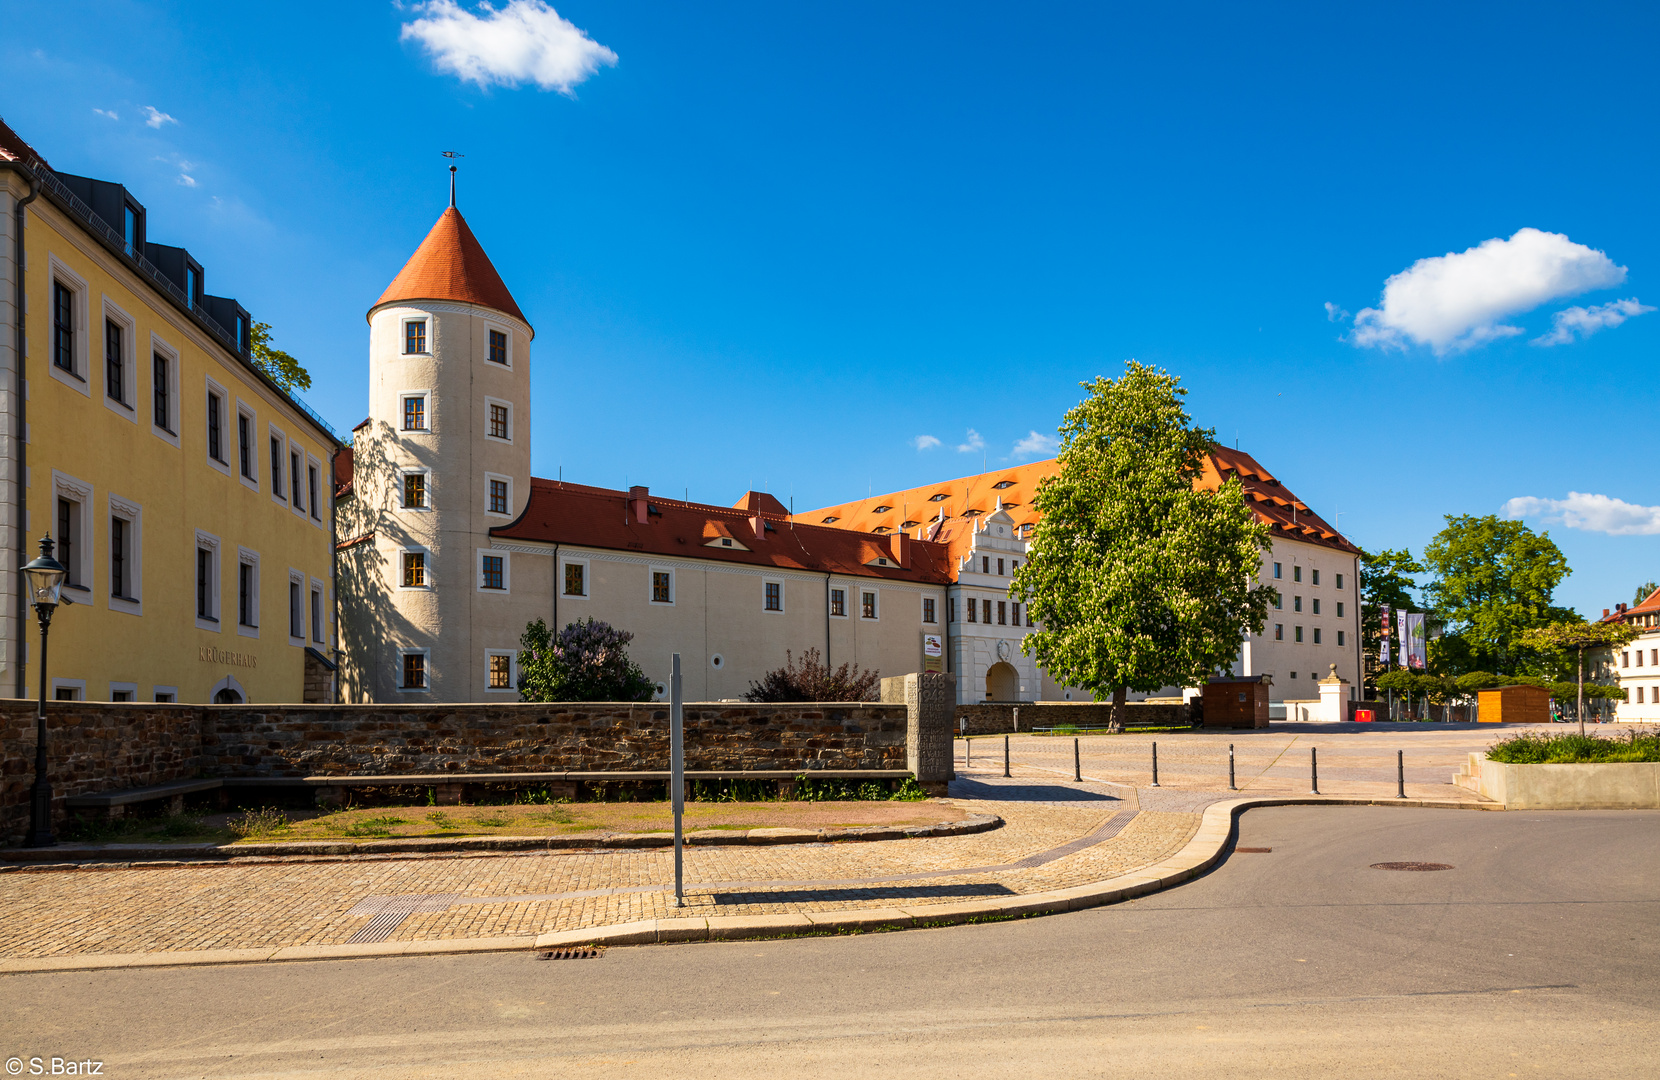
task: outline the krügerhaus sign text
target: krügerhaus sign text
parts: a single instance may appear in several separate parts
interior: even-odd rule
[[[203,662],[247,668],[257,668],[257,655],[223,650],[213,646],[200,646],[199,651],[199,660]]]

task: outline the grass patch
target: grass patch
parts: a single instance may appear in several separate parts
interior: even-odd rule
[[[1639,734],[1634,728],[1625,739],[1573,733],[1553,734],[1518,734],[1494,744],[1488,751],[1487,758],[1496,762],[1512,764],[1568,763],[1660,762],[1660,733]]]
[[[231,836],[223,829],[206,825],[200,817],[188,814],[141,817],[129,815],[113,820],[74,819],[65,827],[63,839],[75,843],[132,843],[155,842],[174,843],[230,840]]]

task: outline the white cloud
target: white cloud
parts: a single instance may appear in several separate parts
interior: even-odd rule
[[[919,435],[914,438],[913,443],[918,451],[933,449],[941,446],[941,440],[931,435]]]
[[[1042,434],[1032,429],[1027,436],[1017,441],[1013,448],[1013,456],[1020,458],[1041,458],[1055,454],[1059,446],[1058,436]]]
[[[177,181],[180,185],[188,187],[197,187],[197,182],[194,178],[187,174],[182,173],[178,176]]]
[[[167,124],[178,125],[177,119],[166,113],[159,111],[155,107],[146,105],[142,108],[147,117],[145,124],[154,129],[159,129]]]
[[[1503,506],[1505,516],[1516,519],[1529,517],[1575,529],[1618,535],[1660,535],[1660,506],[1642,506],[1604,495],[1570,492],[1566,499],[1558,500],[1528,496],[1509,499]]]
[[[975,430],[971,428],[967,430],[967,437],[965,442],[957,446],[956,450],[960,452],[973,452],[983,450],[985,446],[984,438]]]
[[[1554,313],[1552,332],[1532,340],[1534,345],[1549,346],[1571,343],[1577,333],[1580,338],[1587,337],[1601,329],[1617,327],[1629,318],[1655,311],[1656,307],[1643,305],[1633,297],[1590,307],[1574,306]]]
[[[1623,283],[1627,269],[1616,265],[1603,253],[1569,240],[1567,236],[1524,227],[1507,240],[1494,237],[1469,250],[1420,260],[1386,281],[1380,308],[1364,308],[1355,316],[1354,345],[1403,348],[1410,343],[1430,346],[1438,356],[1465,350],[1492,340],[1522,334],[1521,328],[1503,324],[1500,320],[1530,310],[1552,300]]]
[[[92,111],[97,115],[103,116],[109,119],[118,121],[119,117],[116,112],[94,107]]]
[[[493,84],[514,87],[528,80],[544,90],[556,90],[570,96],[573,87],[594,74],[601,65],[615,65],[618,54],[594,41],[541,0],[512,0],[499,10],[480,2],[477,15],[464,9],[453,0],[431,0],[414,7],[423,15],[402,27],[401,40],[417,39],[433,57],[437,67],[484,88]]]
[[[1349,312],[1338,305],[1328,301],[1324,305],[1329,322],[1334,322],[1347,320],[1351,317]]]

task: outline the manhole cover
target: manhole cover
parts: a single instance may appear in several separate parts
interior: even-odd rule
[[[1402,871],[1438,871],[1455,869],[1451,864],[1447,864],[1428,862],[1386,862],[1375,864],[1371,864],[1371,868],[1383,870]]]

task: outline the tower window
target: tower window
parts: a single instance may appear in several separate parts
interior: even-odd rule
[[[410,472],[403,475],[403,508],[408,509],[425,509],[427,505],[425,480],[427,474],[420,472]]]
[[[509,438],[509,411],[506,405],[491,403],[489,407],[489,433],[492,437],[505,440]]]
[[[482,559],[481,571],[482,575],[482,587],[486,589],[501,590],[505,588],[504,577],[504,558],[500,556],[484,555]]]
[[[418,431],[426,430],[426,411],[425,406],[426,400],[424,395],[410,395],[403,398],[403,430]]]
[[[405,354],[423,354],[427,352],[427,325],[425,320],[410,320],[405,323]]]
[[[493,513],[505,515],[509,514],[508,483],[503,480],[491,479],[489,483],[489,511]]]
[[[402,689],[423,689],[427,688],[426,655],[420,652],[403,653],[402,660]]]
[[[490,361],[503,365],[507,364],[507,336],[504,332],[491,329],[488,333],[488,357]]]
[[[495,690],[507,690],[512,689],[511,675],[511,655],[503,653],[494,653],[489,656],[488,688]]]
[[[403,552],[403,586],[412,588],[423,587],[427,585],[425,570],[425,552]]]

